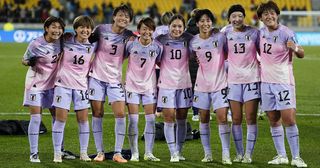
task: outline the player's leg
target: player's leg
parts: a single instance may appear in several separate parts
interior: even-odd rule
[[[89,80],[89,98],[91,106],[92,112],[92,130],[95,144],[97,152],[97,156],[93,160],[97,162],[102,162],[105,158],[104,152],[103,137],[103,127],[102,122],[103,124],[104,109],[104,105],[106,93],[106,85],[105,83],[98,80],[90,77]]]
[[[129,114],[128,117],[129,122],[128,123],[128,137],[132,155],[130,161],[134,161],[138,162],[139,160],[138,141],[139,131],[138,131],[139,111],[140,95],[136,93],[130,92],[126,92],[126,100]]]
[[[234,143],[235,143],[236,151],[236,156],[233,162],[241,162],[243,158],[244,153],[243,140],[242,120],[243,118],[242,106],[243,107],[241,102],[230,100],[230,106],[232,114],[232,129],[231,127]]]

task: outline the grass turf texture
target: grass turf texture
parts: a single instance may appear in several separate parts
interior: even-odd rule
[[[183,153],[187,161],[173,164],[169,162],[170,157],[167,145],[164,141],[156,141],[154,148],[154,154],[162,160],[157,163],[143,161],[144,141],[139,141],[140,163],[129,163],[120,165],[111,161],[106,161],[102,163],[85,163],[78,160],[70,161],[65,161],[61,164],[55,164],[52,162],[53,158],[53,148],[51,134],[51,117],[47,115],[43,115],[43,121],[48,129],[48,133],[40,136],[39,140],[40,164],[33,164],[29,162],[29,146],[27,136],[0,136],[0,153],[1,157],[0,162],[1,167],[268,167],[267,162],[276,154],[270,134],[268,120],[258,120],[258,138],[253,157],[253,164],[249,165],[233,163],[233,166],[225,166],[221,165],[221,146],[218,134],[218,129],[214,120],[211,123],[211,140],[214,162],[208,164],[200,163],[203,156],[203,151],[200,139],[185,142]],[[22,106],[24,86],[24,81],[27,68],[21,65],[21,59],[28,45],[24,44],[0,43],[0,65],[1,69],[0,74],[1,79],[0,86],[0,113],[24,113],[28,114],[28,109]],[[297,113],[302,114],[319,114],[320,110],[320,81],[318,68],[320,65],[319,47],[304,47],[306,55],[304,59],[294,59],[294,70],[296,82],[297,108]],[[300,134],[300,146],[301,156],[310,167],[318,167],[319,162],[320,150],[318,143],[320,136],[317,132],[320,124],[320,117],[308,116],[297,116],[297,120]],[[78,127],[76,121],[75,115],[69,115],[65,131],[65,148],[79,154]],[[112,115],[108,114],[104,116],[104,138],[105,150],[109,151],[113,150],[114,142],[114,119]],[[0,115],[0,120],[11,119],[18,119],[29,120],[29,115],[23,115],[20,116],[13,114],[11,115]],[[90,139],[88,153],[92,154],[96,153],[92,133]],[[144,116],[140,115],[139,129],[140,135],[143,133],[144,125]],[[231,140],[231,158],[235,157],[235,150],[233,140]],[[191,114],[188,118],[192,125],[193,129],[198,129],[198,122],[191,122]],[[285,139],[287,153],[290,161],[291,155],[287,142]],[[125,149],[129,148],[127,137],[124,144]],[[111,112],[110,106],[106,106],[106,112]],[[271,166],[269,167],[292,167],[291,166]],[[244,140],[246,130],[244,125]],[[157,119],[159,122],[163,119]]]

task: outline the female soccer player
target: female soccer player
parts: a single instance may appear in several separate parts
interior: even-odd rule
[[[195,16],[196,23],[199,28],[200,33],[193,38],[190,43],[191,48],[199,63],[199,68],[197,73],[197,77],[194,90],[195,90],[193,102],[193,106],[199,108],[200,116],[200,135],[202,144],[205,152],[205,156],[202,160],[202,162],[213,162],[210,141],[210,108],[212,103],[214,109],[219,127],[219,133],[222,145],[222,164],[232,164],[229,151],[230,145],[230,128],[227,121],[227,113],[229,105],[227,98],[227,77],[224,65],[225,58],[227,53],[227,46],[225,34],[218,32],[214,32],[212,28],[214,17],[210,10],[206,9],[200,9]]]
[[[121,153],[126,131],[125,106],[125,94],[122,85],[122,66],[124,54],[125,44],[128,39],[133,36],[132,32],[126,29],[132,19],[133,15],[132,9],[125,5],[121,5],[113,10],[113,19],[112,24],[104,24],[96,26],[94,33],[90,39],[91,42],[98,41],[98,48],[89,73],[89,101],[90,99],[93,114],[92,119],[92,128],[96,147],[98,153],[94,160],[100,162],[104,160],[104,149],[102,141],[102,119],[104,112],[104,107],[105,97],[108,96],[108,100],[112,107],[115,118],[115,153],[112,159],[116,162],[124,163],[128,162],[122,157]]]
[[[174,15],[169,22],[169,34],[161,35],[156,38],[163,46],[163,51],[160,68],[160,77],[158,83],[159,90],[157,106],[163,108],[164,126],[164,132],[171,156],[170,162],[179,162],[179,160],[186,160],[181,154],[183,144],[186,136],[187,126],[186,121],[188,108],[191,106],[192,101],[191,82],[188,63],[189,57],[189,41],[193,36],[184,32],[185,26],[185,21],[181,15]],[[176,117],[176,124],[177,122],[176,133],[176,140],[175,142],[174,127],[174,122]]]
[[[91,34],[94,27],[94,22],[89,16],[80,16],[74,19],[73,26],[76,35],[71,35],[70,37],[66,37],[64,44],[64,54],[61,60],[55,83],[53,106],[56,108],[56,120],[52,129],[52,138],[54,146],[54,162],[62,162],[62,156],[60,151],[62,142],[67,115],[70,109],[71,102],[73,102],[79,127],[80,153],[80,160],[87,161],[91,161],[87,154],[87,150],[89,141],[89,136],[90,132],[88,118],[88,109],[90,106],[88,99],[88,94],[87,90],[88,86],[87,76],[90,66],[90,61],[95,50],[95,43],[93,44],[89,43],[88,39]]]
[[[244,24],[245,12],[244,8],[240,4],[230,6],[228,13],[229,25],[223,30],[227,37],[228,51],[228,84],[229,90],[228,97],[232,114],[232,132],[237,154],[233,162],[251,163],[252,161],[251,157],[256,140],[257,132],[256,117],[257,119],[257,110],[260,98],[260,83],[259,64],[257,58],[257,52],[259,52],[259,35],[258,30],[250,26]],[[245,155],[243,147],[242,123],[243,105],[244,107],[247,126],[247,138]]]
[[[152,35],[155,29],[155,22],[149,17],[140,20],[137,27],[140,36],[133,41],[128,41],[126,48],[126,54],[129,58],[126,76],[126,102],[128,106],[129,116],[129,122],[128,133],[131,150],[132,155],[130,161],[139,161],[138,142],[138,133],[139,105],[141,101],[144,108],[146,124],[144,132],[145,144],[145,149],[144,160],[155,161],[161,161],[152,154],[155,136],[155,115],[154,113],[156,105],[157,95],[156,78],[155,69],[156,63],[160,61],[162,50],[162,45],[152,39]]]
[[[285,125],[287,139],[291,150],[292,158],[291,165],[299,167],[307,167],[307,164],[300,158],[299,143],[299,134],[295,118],[296,110],[295,83],[293,73],[293,53],[299,58],[304,58],[304,50],[296,41],[294,32],[287,27],[279,23],[279,19],[280,11],[276,3],[269,1],[260,5],[257,11],[257,14],[260,20],[264,23],[265,27],[261,28],[260,33],[261,66],[261,86],[262,110],[266,112],[269,119],[270,127],[273,140],[278,155],[268,162],[268,164],[288,164],[284,142],[284,130],[281,123]]]
[[[43,108],[48,108],[54,117],[54,108],[52,108],[53,94],[54,82],[56,75],[57,62],[60,56],[61,50],[61,35],[63,34],[65,25],[62,19],[54,17],[49,17],[44,23],[44,35],[33,40],[29,45],[26,52],[23,57],[22,64],[26,66],[30,66],[27,73],[26,77],[24,99],[23,105],[29,107],[31,116],[29,125],[28,130],[28,135],[30,147],[30,162],[40,162],[38,154],[38,145],[39,131],[41,120],[41,114]]]

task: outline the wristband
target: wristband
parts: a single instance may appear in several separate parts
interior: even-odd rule
[[[296,52],[300,51],[299,50],[298,46],[296,46],[294,50]]]

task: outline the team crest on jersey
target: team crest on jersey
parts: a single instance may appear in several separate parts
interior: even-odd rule
[[[168,99],[167,96],[162,96],[162,101],[163,103],[167,103]]]
[[[149,56],[152,57],[153,57],[157,54],[156,53],[154,50],[150,50],[149,52]]]
[[[278,38],[278,36],[274,36],[273,39],[273,40],[275,44]]]
[[[91,47],[87,47],[87,52],[90,53],[91,49]]]
[[[248,35],[246,35],[245,38],[247,41],[250,41],[251,37]]]
[[[199,97],[198,96],[194,96],[193,102],[197,102],[199,99]]]
[[[89,90],[89,94],[92,95],[96,94],[95,93],[95,89],[91,88]]]
[[[132,98],[132,92],[126,92],[128,93],[128,97],[129,99]]]
[[[62,98],[61,96],[56,96],[56,102],[60,103]]]
[[[216,47],[214,48],[218,47],[218,41],[213,41],[213,47]]]
[[[187,47],[187,42],[184,41],[183,44],[184,47]]]
[[[36,94],[31,94],[30,97],[31,102],[32,101],[36,101]]]

